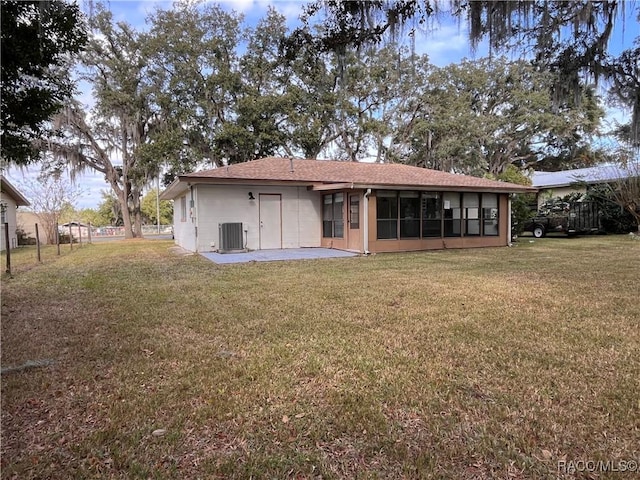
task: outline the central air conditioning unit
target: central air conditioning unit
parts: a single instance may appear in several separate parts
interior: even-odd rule
[[[243,223],[223,223],[219,225],[219,253],[226,253],[234,251],[244,251],[243,232]]]

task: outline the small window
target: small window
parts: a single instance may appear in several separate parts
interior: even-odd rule
[[[349,202],[350,202],[349,211],[350,218],[349,219],[350,229],[359,229],[360,204],[360,200],[358,195],[351,195]]]
[[[6,213],[7,209],[7,205],[5,203],[1,203],[0,206],[0,223],[3,228],[4,224],[7,223],[7,217]]]
[[[181,222],[186,222],[187,218],[187,200],[186,196],[182,196],[180,200],[181,208]]]
[[[333,201],[333,227],[334,237],[339,238],[343,238],[344,234],[344,218],[343,214],[344,198],[344,193],[335,193]]]

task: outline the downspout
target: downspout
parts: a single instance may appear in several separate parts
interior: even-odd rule
[[[369,248],[369,227],[368,216],[369,209],[368,205],[369,195],[372,193],[371,188],[368,188],[365,193],[363,197],[364,198],[363,205],[364,216],[363,221],[363,226],[364,234],[363,245],[364,255],[370,255]]]
[[[508,200],[508,230],[507,232],[508,236],[507,240],[507,246],[512,246],[513,235],[512,234],[512,205],[511,201],[512,193],[507,196]]]

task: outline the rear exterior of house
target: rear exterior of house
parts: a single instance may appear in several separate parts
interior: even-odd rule
[[[396,164],[387,165],[329,161],[268,158],[181,176],[162,194],[162,198],[174,200],[174,234],[176,243],[186,249],[197,252],[312,247],[323,247],[367,253],[508,245],[510,238],[510,193],[532,190],[527,187]]]
[[[308,191],[305,186],[283,186],[249,184],[237,185],[222,184],[218,185],[198,184],[190,187],[186,192],[174,199],[174,237],[177,244],[188,250],[198,252],[246,249],[250,250],[313,247],[320,247],[320,203],[317,193]],[[239,242],[227,249],[221,243],[221,233],[222,225],[237,224],[242,223]]]

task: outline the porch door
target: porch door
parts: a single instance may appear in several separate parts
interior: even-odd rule
[[[360,218],[360,194],[350,194],[348,197],[348,224],[347,243],[347,247],[349,250],[360,251],[362,248],[362,236],[360,226],[361,221]]]
[[[261,194],[259,196],[260,245],[260,249],[278,249],[282,248],[282,228],[281,205],[281,194]]]

